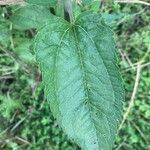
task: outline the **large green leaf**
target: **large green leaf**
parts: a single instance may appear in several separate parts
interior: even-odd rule
[[[109,27],[102,22],[100,15],[87,12],[79,16],[74,25],[71,24],[60,18],[56,18],[42,29],[38,32],[35,42],[35,47],[36,57],[40,67],[43,77],[43,82],[45,86],[45,93],[47,98],[50,103],[51,110],[61,126],[70,138],[80,145],[84,150],[110,150],[112,147],[114,142],[117,129],[121,118],[122,104],[124,97],[121,78],[118,70],[117,63],[115,46],[113,38],[113,34]]]
[[[14,12],[10,19],[12,22],[14,26],[14,28],[21,30],[24,30],[34,28],[39,28],[45,24],[47,20],[50,20],[52,16],[49,11],[48,8],[42,6],[32,5],[25,5],[24,7],[20,7],[14,11]]]

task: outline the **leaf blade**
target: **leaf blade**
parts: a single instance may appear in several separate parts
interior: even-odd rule
[[[14,26],[14,28],[21,30],[23,30],[39,28],[45,24],[49,19],[50,21],[52,17],[53,17],[49,10],[48,9],[48,8],[42,6],[32,5],[26,5],[22,7],[20,7],[14,11],[14,13],[11,17],[10,19]]]
[[[45,85],[45,93],[50,102],[51,108],[56,118],[58,119],[61,126],[66,132],[70,138],[74,140],[84,149],[90,150],[93,149],[97,150],[101,149],[108,150],[112,148],[116,131],[118,126],[122,107],[123,91],[121,84],[121,79],[117,76],[117,86],[119,86],[120,94],[115,97],[116,90],[114,90],[116,81],[112,81],[114,74],[113,68],[118,76],[118,71],[116,68],[116,63],[115,48],[111,46],[107,51],[112,54],[101,53],[106,47],[107,49],[106,41],[111,42],[112,38],[103,41],[99,35],[104,29],[94,30],[98,23],[106,28],[103,34],[104,38],[106,32],[110,32],[109,28],[104,25],[100,19],[99,15],[93,14],[83,14],[76,22],[74,26],[61,19],[57,19],[53,24],[49,25],[42,30],[37,37],[35,46],[37,58],[43,75],[43,81]],[[98,18],[98,22],[94,21],[95,17]],[[110,61],[104,61],[105,58],[112,60]],[[112,61],[115,65],[111,66]],[[112,33],[108,35],[112,37]],[[92,23],[88,24],[90,20]]]

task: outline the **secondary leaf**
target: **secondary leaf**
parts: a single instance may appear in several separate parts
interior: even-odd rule
[[[30,48],[32,41],[28,40],[27,41],[24,37],[22,42],[20,39],[19,44],[14,50],[15,52],[22,61],[28,63],[32,64],[36,62],[35,61],[34,55],[31,54],[30,49]]]
[[[16,100],[14,100],[9,97],[3,96],[5,95],[0,95],[0,111],[1,117],[4,117],[10,119],[11,115],[11,114],[16,108],[20,107],[20,103]]]
[[[117,23],[126,15],[122,13],[116,14],[118,13],[107,14],[109,13],[102,13],[102,18],[104,18],[105,22],[110,26],[112,27],[113,26],[117,24]]]
[[[35,49],[36,55],[43,77],[43,82],[45,86],[45,93],[47,98],[50,103],[51,110],[61,126],[70,138],[80,145],[84,150],[109,150],[112,148],[119,123],[122,110],[122,103],[124,96],[120,75],[118,70],[115,46],[113,38],[113,34],[109,27],[103,23],[100,15],[89,12],[87,13],[83,13],[76,21],[74,25],[71,24],[60,18],[56,18],[41,30],[39,32],[35,41]]]
[[[0,20],[0,44],[4,45],[5,46],[9,43],[10,39],[11,33],[9,29],[9,24],[6,23],[8,22],[1,22]]]
[[[31,5],[27,5],[23,7],[19,7],[18,10],[17,8],[13,15],[10,19],[12,22],[14,26],[14,28],[16,28],[20,30],[24,30],[34,28],[38,28],[42,26],[46,23],[46,21],[51,19],[52,15],[51,15],[49,10],[48,9],[48,8],[41,6]]]
[[[92,0],[82,0],[82,4],[87,5],[91,4],[92,2]]]

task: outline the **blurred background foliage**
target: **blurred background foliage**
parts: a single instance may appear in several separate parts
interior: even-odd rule
[[[37,66],[32,48],[32,42],[37,31],[45,22],[53,17],[51,13],[54,13],[55,7],[54,3],[50,8],[48,5],[44,6],[33,5],[21,6],[1,6],[0,9],[0,150],[76,150],[80,149],[78,146],[72,143],[58,126],[57,122],[53,117],[50,110],[49,105],[44,97],[43,90],[43,86],[41,83],[41,75]],[[119,62],[120,68],[124,82],[126,97],[124,104],[124,114],[129,109],[129,113],[124,123],[119,129],[114,148],[114,150],[150,150],[150,52],[150,10],[148,6],[139,4],[118,4],[111,1],[102,1],[100,6],[98,1],[93,1],[89,6],[89,2],[83,6],[85,7],[76,6],[75,11],[76,18],[82,11],[91,9],[92,11],[101,12],[104,19],[112,28],[116,34],[115,37],[118,49]],[[136,82],[137,82],[138,87],[135,91],[135,95],[132,93]],[[135,81],[138,75],[140,80]],[[140,71],[137,76],[137,70],[138,68]],[[128,109],[130,104],[132,108]]]

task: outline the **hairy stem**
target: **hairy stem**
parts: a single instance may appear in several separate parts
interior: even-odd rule
[[[64,6],[64,18],[68,21],[72,23],[74,22],[73,15],[73,1],[71,0],[63,0]]]

